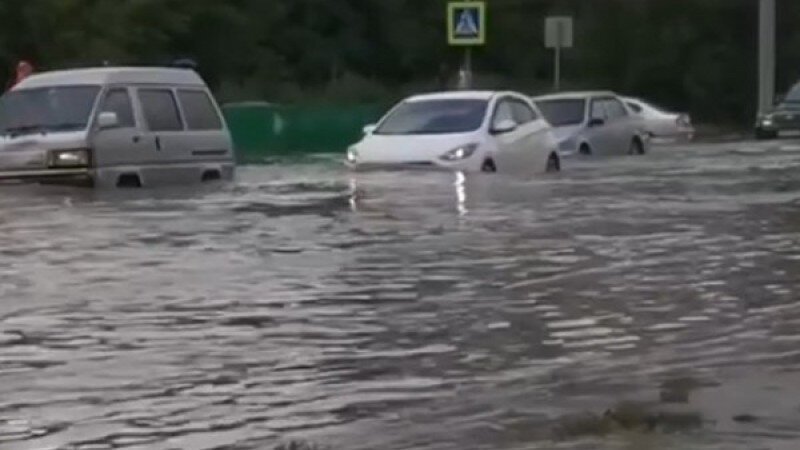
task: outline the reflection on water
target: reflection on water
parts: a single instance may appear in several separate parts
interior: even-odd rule
[[[0,444],[11,449],[263,449],[295,438],[330,445],[335,449],[797,448],[800,426],[799,375],[800,308],[796,302],[799,267],[800,155],[790,149],[744,144],[725,147],[660,149],[645,157],[574,161],[561,177],[527,181],[498,176],[407,172],[350,174],[328,161],[241,169],[239,183],[220,188],[107,193],[24,186],[3,187],[0,205]]]

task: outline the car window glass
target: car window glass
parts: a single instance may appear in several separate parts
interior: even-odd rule
[[[138,93],[146,123],[150,131],[178,131],[183,129],[175,98],[170,90],[163,89],[141,89]]]
[[[494,118],[492,123],[495,127],[505,121],[511,121],[515,123],[518,123],[514,118],[511,102],[507,100],[503,100],[498,103],[496,108]]]
[[[606,107],[608,114],[611,119],[618,119],[626,117],[628,114],[623,104],[619,100],[615,99],[606,99]]]
[[[606,111],[604,105],[604,101],[601,99],[594,99],[591,104],[590,119],[599,119],[606,120]]]
[[[131,99],[126,88],[116,88],[109,91],[104,98],[100,112],[111,112],[115,113],[118,119],[118,123],[119,127],[135,127],[135,122]]]
[[[537,116],[534,110],[528,105],[524,102],[519,100],[511,100],[512,113],[515,121],[519,124],[523,124],[531,122],[537,119]]]
[[[634,112],[638,114],[642,113],[643,110],[642,107],[637,104],[632,102],[628,102],[627,104]]]
[[[208,95],[203,91],[197,91],[179,90],[178,96],[189,130],[217,130],[222,128],[222,123],[212,102]]]

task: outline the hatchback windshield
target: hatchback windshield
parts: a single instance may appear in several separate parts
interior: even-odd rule
[[[557,127],[561,126],[576,125],[584,122],[585,104],[585,99],[555,99],[553,100],[538,101],[537,103],[542,113],[550,124]]]
[[[488,100],[468,99],[449,99],[447,100],[430,100],[405,102],[392,111],[388,117],[381,123],[375,134],[398,135],[459,133],[473,131],[480,127],[484,119],[488,104]]]
[[[100,86],[61,86],[11,91],[0,98],[0,131],[4,134],[17,135],[31,133],[61,131],[74,131],[86,128],[95,101],[100,90]]]

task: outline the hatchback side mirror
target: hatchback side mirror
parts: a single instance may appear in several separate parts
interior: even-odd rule
[[[98,116],[97,121],[99,129],[105,129],[114,128],[119,126],[119,118],[115,112],[101,112]]]
[[[370,124],[363,127],[363,134],[368,135],[372,134],[376,129],[378,127],[374,124]]]
[[[518,126],[516,122],[510,119],[506,119],[495,124],[491,130],[493,134],[502,134],[511,132],[515,130]]]
[[[605,124],[605,120],[601,118],[594,118],[589,121],[588,126],[591,127],[599,127],[604,125]]]

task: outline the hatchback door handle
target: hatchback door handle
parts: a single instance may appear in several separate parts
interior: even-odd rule
[[[160,139],[157,135],[155,138],[155,142],[156,148],[158,151],[161,151],[161,144]]]

